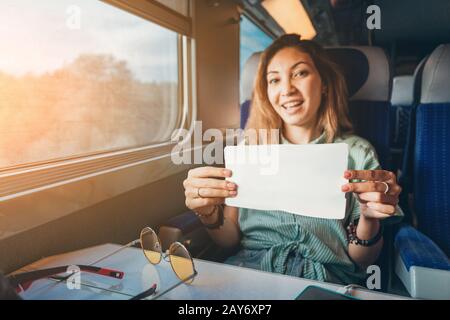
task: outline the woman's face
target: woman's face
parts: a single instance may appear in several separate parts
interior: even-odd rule
[[[269,63],[267,70],[267,91],[269,100],[272,106],[282,119],[285,124],[305,127],[314,126],[316,123],[318,111],[320,106],[323,88],[321,79],[319,73],[310,56],[306,53],[301,52],[297,49],[288,47],[277,52]]]

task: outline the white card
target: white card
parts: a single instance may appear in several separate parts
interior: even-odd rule
[[[343,219],[345,215],[346,202],[345,193],[341,191],[341,186],[347,182],[343,177],[348,164],[348,145],[343,143],[333,143],[335,144],[279,145],[250,145],[228,146],[224,149],[225,167],[232,171],[232,177],[227,179],[237,184],[238,195],[234,198],[226,198],[226,205],[237,207],[264,210],[280,210],[301,215],[332,219]]]

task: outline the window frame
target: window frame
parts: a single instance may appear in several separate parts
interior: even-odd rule
[[[99,0],[112,5],[148,20],[166,28],[188,37],[192,37],[192,18],[184,16],[183,15],[156,1],[152,0]],[[192,6],[189,5],[190,11]]]
[[[29,163],[8,167],[0,168],[0,203],[26,195],[126,168],[161,159],[169,156],[176,143],[170,140],[139,147],[134,147],[94,152],[78,155]],[[178,33],[178,102],[179,100],[177,122],[175,129],[181,128],[192,130],[192,126],[196,112],[195,103],[195,83],[194,60],[195,56],[192,35],[192,18],[184,16],[173,10],[153,0],[99,0]],[[155,178],[161,179],[168,176],[171,172],[164,172]]]
[[[241,17],[242,16],[246,18],[257,27],[265,34],[269,37],[275,40],[279,35],[271,30],[264,22],[256,18],[254,15],[247,11],[245,11],[241,13]]]

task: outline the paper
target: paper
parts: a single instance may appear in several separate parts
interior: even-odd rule
[[[224,151],[225,161],[225,167],[232,171],[232,177],[227,179],[237,184],[238,195],[234,198],[226,198],[225,203],[230,206],[263,210],[280,210],[301,215],[331,219],[343,219],[345,215],[346,202],[345,193],[341,191],[341,186],[347,182],[343,177],[348,164],[348,145],[343,143],[333,144],[285,145],[251,145],[227,146]]]

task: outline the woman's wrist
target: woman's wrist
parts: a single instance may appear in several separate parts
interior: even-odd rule
[[[218,229],[222,227],[224,223],[224,206],[222,205],[215,205],[213,213],[210,216],[204,217],[201,221],[206,228],[211,230]]]
[[[367,240],[371,239],[377,235],[380,229],[380,223],[379,219],[365,217],[362,213],[360,217],[356,230],[356,234],[358,238],[363,240]]]
[[[365,217],[361,215],[356,225],[352,221],[347,227],[347,233],[348,243],[356,245],[360,245],[364,247],[370,247],[378,243],[383,236],[383,227],[377,219],[373,219]]]
[[[209,224],[213,223],[218,220],[217,219],[218,208],[217,205],[213,206],[212,208],[210,212],[209,210],[207,214],[202,214],[196,213],[200,220],[203,224]]]
[[[212,215],[216,209],[216,205],[214,205],[209,208],[203,209],[206,211],[199,212],[198,210],[194,210],[194,211],[197,216],[201,218],[204,217],[208,217]]]

